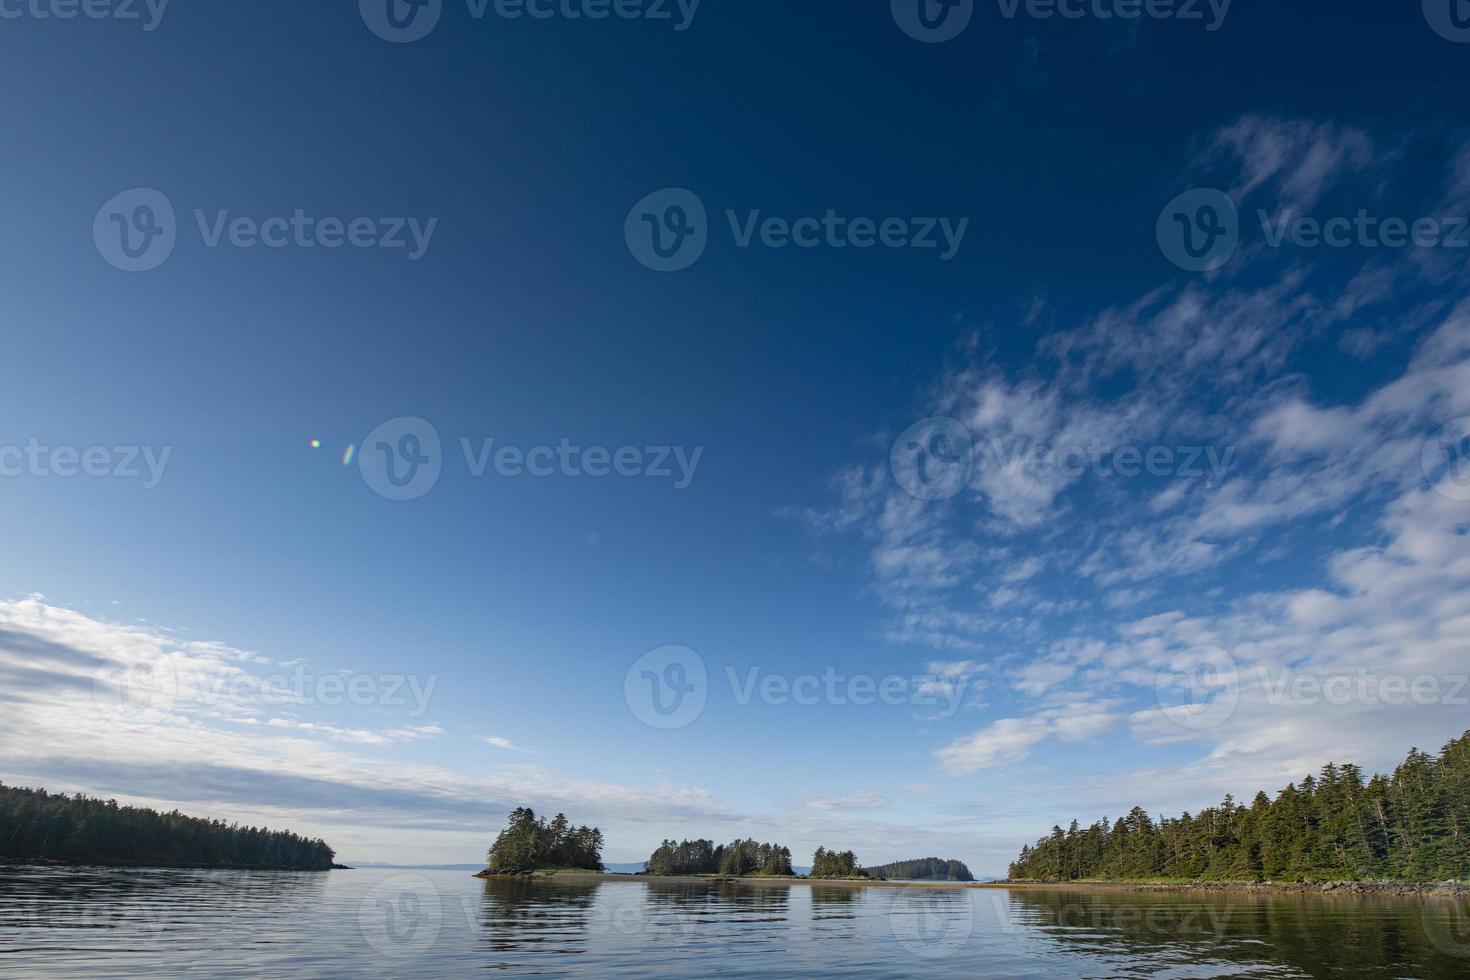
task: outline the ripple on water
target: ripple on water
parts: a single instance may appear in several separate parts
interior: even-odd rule
[[[812,976],[881,977],[950,974],[1018,977],[1462,977],[1470,974],[1470,906],[1447,900],[1372,900],[1046,889],[915,889],[687,882],[486,882],[456,872],[359,870],[324,873],[26,868],[0,868],[0,974],[7,976],[288,976],[295,980],[346,975],[412,977],[458,975],[487,970],[510,976],[679,977],[717,972],[728,977]]]

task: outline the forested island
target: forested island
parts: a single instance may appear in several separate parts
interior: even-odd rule
[[[667,839],[653,853],[645,865],[645,874],[660,876],[702,875],[739,876],[793,876],[790,849],[781,845],[738,839],[727,845],[716,845],[709,839],[676,842]]]
[[[603,834],[595,827],[571,825],[565,815],[558,813],[549,823],[528,807],[519,807],[510,814],[508,827],[498,835],[487,856],[487,868],[481,875],[511,875],[554,870],[602,871]]]
[[[1010,869],[1011,881],[1274,881],[1329,882],[1386,881],[1426,883],[1470,878],[1470,735],[1469,731],[1433,756],[1414,749],[1391,776],[1375,775],[1366,781],[1359,766],[1327,764],[1318,775],[1287,786],[1274,799],[1259,791],[1248,807],[1227,796],[1220,806],[1155,821],[1139,806],[1114,823],[1104,819],[1083,830],[1075,821],[1024,849]]]
[[[967,866],[961,861],[940,859],[930,857],[897,862],[865,868],[869,875],[887,880],[943,881],[970,882],[975,880]]]
[[[653,853],[645,864],[642,873],[649,876],[802,877],[815,879],[880,880],[890,879],[971,882],[975,879],[963,862],[936,858],[924,858],[867,867],[861,865],[854,852],[818,847],[813,855],[811,870],[805,875],[798,875],[793,868],[790,849],[782,845],[751,840],[737,840],[727,845],[717,845],[710,839],[681,840],[666,839]]]
[[[664,840],[645,863],[644,874],[652,876],[787,877],[799,877],[792,866],[790,849],[783,845],[746,840],[737,840],[727,845],[717,845],[707,839],[677,841]],[[814,854],[809,878],[847,879],[864,880],[878,877],[869,869],[861,867],[853,851],[837,851],[819,847]]]
[[[175,810],[167,813],[76,795],[52,794],[44,790],[0,786],[0,862],[46,864],[328,871],[334,867],[334,850],[323,841],[306,839],[295,834],[187,816]]]
[[[867,879],[875,876],[859,866],[854,851],[830,851],[823,847],[819,846],[813,856],[813,863],[809,878]]]

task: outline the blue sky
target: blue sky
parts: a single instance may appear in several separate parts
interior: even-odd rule
[[[9,678],[0,777],[322,832],[351,860],[474,860],[508,809],[525,801],[605,828],[610,861],[640,860],[664,836],[746,837],[855,848],[865,861],[953,855],[990,874],[1057,820],[1199,805],[1281,784],[1337,756],[1380,766],[1470,728],[1457,685],[1470,614],[1461,485],[1424,461],[1443,425],[1470,414],[1463,216],[1470,211],[1466,44],[1438,35],[1421,9],[1232,3],[1222,21],[1040,19],[982,2],[957,38],[929,45],[903,33],[888,3],[700,3],[691,19],[509,19],[448,0],[429,35],[400,45],[374,35],[353,3],[204,5],[174,0],[157,22],[19,17],[0,20],[6,130],[0,173],[12,193],[0,230],[6,301],[0,446],[136,452],[142,476],[65,476],[26,461],[0,478],[0,675]],[[460,442],[522,450],[560,445],[700,452],[687,477],[473,474]],[[827,215],[965,230],[956,248],[740,246],[737,227]],[[675,730],[647,726],[624,694],[630,665],[668,644],[695,651],[708,676],[699,717]],[[640,201],[671,187],[689,190],[705,210],[706,250],[680,272],[649,270],[624,232]],[[1155,234],[1166,204],[1195,187],[1221,191],[1235,208],[1235,247],[1212,272],[1179,269]],[[442,441],[438,482],[411,501],[379,496],[359,463],[380,424],[423,418]],[[925,704],[741,703],[728,677],[897,677]],[[261,226],[297,213],[419,242],[422,247],[240,247],[208,230],[242,216]],[[1280,219],[1356,217],[1438,221],[1435,244],[1272,245]],[[173,209],[173,249],[149,272],[117,269],[105,232],[134,218],[135,188],[156,189]],[[1400,704],[1271,696],[1279,675],[1435,678],[1435,694]],[[1069,473],[1031,452],[1169,451],[1157,474]],[[1180,716],[1176,681],[1204,664],[1231,711]],[[936,500],[913,495],[914,442],[957,482]],[[265,697],[258,682],[299,664],[312,695]],[[321,694],[319,680],[364,677],[360,704]]]

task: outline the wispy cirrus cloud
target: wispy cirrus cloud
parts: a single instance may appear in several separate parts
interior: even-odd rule
[[[516,745],[516,744],[509,739],[499,736],[482,736],[481,741],[494,748],[503,750],[535,754],[535,750]]]
[[[1216,133],[1198,162],[1207,168],[1233,164],[1239,170],[1231,186],[1232,194],[1243,197],[1265,187],[1274,189],[1283,204],[1301,209],[1313,206],[1325,191],[1345,176],[1366,174],[1385,160],[1367,130],[1326,120],[1291,119],[1250,113]]]
[[[892,805],[884,795],[875,790],[860,790],[842,794],[808,793],[805,800],[806,807],[811,810],[829,812],[856,811],[877,811],[890,809]]]
[[[923,647],[988,665],[993,721],[932,751],[938,767],[952,777],[1003,772],[1034,756],[1044,762],[1127,738],[1147,775],[1150,747],[1199,744],[1190,807],[1207,787],[1243,793],[1243,773],[1293,773],[1334,756],[1392,763],[1409,744],[1427,744],[1465,729],[1452,704],[1274,704],[1266,679],[1282,672],[1419,672],[1453,682],[1470,592],[1464,573],[1469,505],[1434,487],[1422,461],[1426,440],[1440,423],[1470,415],[1470,311],[1462,256],[1381,251],[1353,256],[1251,255],[1214,275],[1167,285],[1042,335],[1023,365],[990,354],[982,337],[963,344],[961,363],[940,373],[910,419],[942,415],[961,423],[975,446],[968,479],[951,498],[922,501],[908,494],[879,458],[845,468],[829,508],[811,510],[808,522],[830,533],[860,535],[871,558],[870,588],[888,611],[881,634],[898,645]],[[1252,115],[1203,139],[1194,179],[1213,182],[1268,213],[1313,207],[1342,196],[1372,204],[1404,155],[1398,141],[1335,122]],[[1238,662],[1239,705],[1215,727],[1181,729],[1156,687],[1176,657],[1202,645],[1219,646]],[[1131,478],[1096,467],[1073,472],[1034,464],[1025,450],[1076,446],[1107,457],[1123,448],[1193,449],[1224,465]],[[1318,384],[1300,365],[1334,354],[1345,359],[1380,358],[1353,386]],[[1429,199],[1470,200],[1470,149],[1462,149],[1445,170],[1446,186]],[[1099,800],[1125,787],[1186,792],[1186,783],[1137,776],[1096,785]]]

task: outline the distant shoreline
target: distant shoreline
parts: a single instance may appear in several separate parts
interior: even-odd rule
[[[287,872],[298,873],[323,873],[333,870],[354,870],[348,866],[334,863],[328,868],[282,865],[208,864],[170,863],[144,860],[136,861],[125,861],[117,859],[88,859],[66,860],[46,858],[22,858],[0,857],[0,869],[20,867],[65,868],[96,868],[138,870],[198,870]]]
[[[1332,895],[1362,897],[1375,896],[1470,896],[1470,883],[1460,882],[1423,883],[1379,881],[1307,883],[1300,882],[1196,881],[1163,882],[1155,881],[1001,881],[979,884],[975,887],[1026,890],[1049,890],[1068,889],[1173,892],[1205,892],[1251,894],[1275,894]]]
[[[288,831],[277,831],[181,814],[177,809],[165,814],[147,807],[119,806],[115,800],[51,793],[46,790],[0,785],[0,863],[39,866],[281,871],[288,872],[337,870],[336,851],[320,839],[309,839]]]
[[[655,883],[732,883],[759,886],[784,885],[897,888],[961,888],[1015,890],[1072,890],[1233,893],[1247,895],[1330,895],[1346,897],[1390,896],[1395,897],[1422,896],[1470,897],[1470,883],[1456,882],[1430,883],[1394,882],[1329,882],[1325,883],[1239,882],[1009,881],[981,882],[857,879],[833,879],[777,876],[656,876],[626,873],[568,872],[497,875],[482,871],[473,876],[488,880],[522,880],[535,881]]]
[[[735,876],[701,875],[666,876],[627,873],[591,872],[535,872],[527,874],[499,875],[481,871],[473,877],[489,880],[563,881],[572,882],[677,883],[711,884],[716,883],[733,883],[759,886],[780,885],[803,885],[847,887],[914,887],[923,888],[972,886],[974,882],[946,881],[892,881],[876,879],[861,879],[813,878],[793,876]]]

